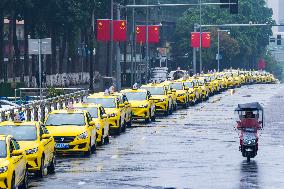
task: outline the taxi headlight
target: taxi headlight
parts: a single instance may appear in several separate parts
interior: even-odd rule
[[[159,99],[159,102],[164,102],[166,100],[164,99]]]
[[[185,93],[181,93],[183,94],[179,94],[176,96],[180,97],[185,95]]]
[[[0,167],[0,174],[7,172],[8,168],[8,166],[3,166],[5,167]]]
[[[138,108],[147,108],[149,106],[147,105],[142,105],[138,106]]]
[[[34,154],[34,153],[38,152],[38,147],[34,148],[26,150],[26,155]]]
[[[84,139],[88,138],[88,132],[86,131],[82,133],[83,134],[78,135],[78,139]]]
[[[113,114],[109,114],[109,117],[116,117],[118,115],[115,113],[111,113]]]

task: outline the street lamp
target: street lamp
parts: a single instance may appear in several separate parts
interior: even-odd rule
[[[220,29],[217,30],[218,34],[218,57],[217,55],[218,63],[218,69],[217,69],[219,73],[220,69],[220,33],[223,32],[227,32],[230,36],[230,30],[218,30]]]

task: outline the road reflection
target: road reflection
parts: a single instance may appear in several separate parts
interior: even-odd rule
[[[240,189],[254,188],[258,189],[259,187],[260,189],[258,179],[259,173],[258,166],[257,162],[253,160],[249,163],[245,160],[241,163],[240,181]]]

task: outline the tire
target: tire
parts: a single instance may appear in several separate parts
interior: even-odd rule
[[[125,132],[126,130],[126,123],[124,123],[121,128],[121,132]]]
[[[41,165],[40,170],[35,173],[37,177],[42,178],[43,178],[44,174],[44,156],[42,156],[41,161]]]
[[[50,164],[47,168],[47,173],[50,174],[54,174],[55,172],[55,164],[56,164],[55,160],[55,156],[54,154],[52,160]]]
[[[247,163],[250,163],[250,156],[248,156],[247,159]]]
[[[104,139],[104,144],[109,144],[109,135],[107,135]]]
[[[12,179],[11,182],[10,186],[11,184],[11,189],[16,189],[17,187],[16,188],[15,177],[15,173],[13,173]]]
[[[169,112],[170,115],[174,114],[173,113],[173,106],[172,104]]]
[[[168,108],[167,109],[164,113],[164,116],[168,116],[170,113],[170,108],[168,103]]]
[[[151,116],[151,121],[154,122],[155,122],[156,118],[156,115],[155,112],[153,116]]]
[[[89,157],[91,154],[92,149],[91,142],[90,140],[89,148],[88,151],[84,152],[84,157]]]
[[[101,139],[101,140],[102,141],[98,142],[98,146],[102,146],[104,143],[104,139],[102,134]]]
[[[28,187],[28,170],[26,167],[25,174],[25,178],[23,180],[21,184],[18,188],[21,189],[28,189],[29,185]]]

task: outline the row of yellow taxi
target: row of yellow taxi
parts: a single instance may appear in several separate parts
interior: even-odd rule
[[[159,83],[146,84],[139,87],[135,84],[132,89],[125,89],[118,92],[102,92],[89,95],[83,103],[76,103],[64,109],[51,111],[47,116],[44,123],[37,121],[26,122],[17,118],[13,121],[7,121],[0,123],[0,188],[28,188],[28,172],[36,176],[42,177],[47,173],[55,173],[55,154],[82,153],[87,156],[96,150],[97,146],[108,144],[109,140],[110,134],[119,134],[125,131],[127,127],[131,127],[133,120],[141,120],[147,123],[151,121],[155,121],[157,114],[170,115],[180,106],[184,108],[206,100],[211,96],[232,87],[239,87],[244,84],[263,83],[272,83],[277,81],[272,74],[264,72],[231,70],[222,72],[197,75],[193,77],[186,77],[176,80]]]

